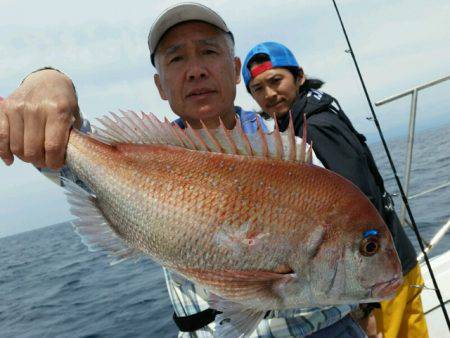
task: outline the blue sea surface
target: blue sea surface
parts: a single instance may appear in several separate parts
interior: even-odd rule
[[[161,268],[148,259],[136,263],[126,261],[110,267],[108,256],[101,253],[89,253],[68,222],[0,239],[0,337],[172,337],[177,335],[177,330],[171,319],[172,312]],[[416,136],[410,192],[414,194],[450,181],[450,125],[437,129],[425,131]],[[450,186],[411,201],[413,213],[425,240],[429,240],[450,217]],[[371,146],[388,188],[392,193],[398,193],[392,173],[380,144]],[[404,160],[406,144],[404,138],[388,142],[399,173],[403,177]],[[450,249],[450,234],[448,234],[430,255],[436,255]],[[414,245],[418,248],[414,233],[407,226],[406,230]],[[396,197],[396,208],[401,204]]]
[[[100,253],[91,253],[80,241],[80,237],[75,233],[68,222],[0,239],[0,337],[160,337],[175,336],[177,331],[171,319],[172,311],[161,268],[148,259],[136,263],[125,261],[111,267],[108,257]]]
[[[450,183],[450,124],[440,128],[427,130],[415,135],[409,190],[409,196],[443,185]],[[436,191],[408,200],[413,216],[418,225],[421,235],[425,241],[429,241],[442,225],[450,220],[450,185]],[[384,179],[386,188],[393,195],[396,209],[400,216],[401,197],[394,176],[381,143],[370,146],[380,171]],[[404,181],[407,146],[406,137],[387,141],[388,147],[395,164],[398,176],[403,185]],[[440,254],[450,249],[450,232],[449,231],[431,253],[431,257]],[[405,226],[405,230],[418,252],[421,250],[415,235],[410,226]]]

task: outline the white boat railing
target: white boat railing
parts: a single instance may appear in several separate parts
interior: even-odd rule
[[[426,246],[425,251],[428,255],[428,253],[445,235],[450,228],[450,219],[449,219],[446,224],[443,225]],[[424,258],[424,254],[420,253],[417,258],[419,262]]]
[[[399,99],[409,95],[411,95],[411,102],[409,124],[407,149],[405,170],[403,188],[406,198],[410,200],[438,190],[450,186],[450,182],[444,183],[432,188],[408,197],[411,170],[413,155],[413,150],[415,131],[415,126],[417,107],[418,93],[419,91],[436,85],[445,81],[450,80],[450,75],[447,76],[443,77],[415,87],[403,92],[386,98],[375,103],[376,106],[380,106]],[[435,235],[432,240],[428,243],[425,251],[428,252],[434,247],[450,228],[450,218],[440,229]],[[402,203],[400,214],[400,220],[403,226],[410,221],[406,217],[406,209],[404,203]],[[423,253],[418,256],[419,260],[423,258]]]

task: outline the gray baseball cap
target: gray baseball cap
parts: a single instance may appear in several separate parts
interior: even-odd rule
[[[208,23],[217,27],[231,36],[234,42],[233,36],[223,19],[215,12],[209,8],[201,4],[190,2],[182,3],[169,8],[160,15],[153,24],[148,35],[148,44],[151,56],[151,61],[154,66],[154,54],[163,35],[172,27],[180,23],[188,21],[202,21]]]

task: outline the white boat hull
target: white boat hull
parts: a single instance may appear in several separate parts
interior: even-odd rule
[[[422,298],[423,308],[426,318],[430,338],[439,338],[450,337],[449,329],[446,324],[444,316],[435,292],[436,291],[425,288],[422,292]],[[448,313],[450,313],[450,250],[440,255],[432,258],[430,262],[444,301]],[[425,286],[429,288],[433,288],[433,284],[426,265],[423,261],[420,265],[423,277],[425,282]]]

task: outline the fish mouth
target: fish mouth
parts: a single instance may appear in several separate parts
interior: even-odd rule
[[[377,298],[389,298],[391,295],[392,297],[401,285],[402,285],[403,281],[401,277],[396,277],[395,277],[391,279],[390,280],[374,284],[371,288],[370,292],[372,297]]]

